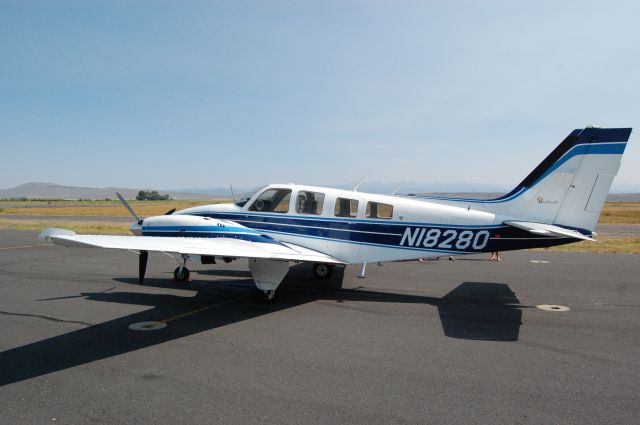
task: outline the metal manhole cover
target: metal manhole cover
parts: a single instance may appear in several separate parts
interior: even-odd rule
[[[537,305],[536,308],[546,311],[563,312],[570,311],[569,307],[559,305],[555,305],[543,304],[541,305]]]
[[[140,322],[129,325],[129,330],[140,331],[150,331],[163,329],[167,326],[165,322],[148,321],[145,322]]]

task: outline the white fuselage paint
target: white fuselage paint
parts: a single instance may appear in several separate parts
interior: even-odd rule
[[[243,207],[232,204],[214,204],[185,209],[173,215],[206,215],[217,218],[224,218],[251,228],[283,242],[288,242],[321,252],[348,263],[407,260],[455,254],[467,254],[483,251],[490,237],[488,228],[501,226],[509,217],[498,216],[489,212],[475,210],[471,208],[440,204],[433,202],[395,196],[363,193],[322,187],[304,186],[289,184],[273,184],[255,193]],[[288,210],[280,213],[251,211],[250,207],[261,193],[272,188],[292,190]],[[303,191],[325,194],[323,208],[320,214],[300,214],[295,211],[297,194]],[[365,217],[367,202],[378,202],[394,206],[391,219],[377,219]],[[355,217],[336,217],[334,213],[337,198],[358,200],[358,209]],[[356,232],[360,238],[388,236],[398,240],[394,246],[355,239]],[[363,225],[365,229],[353,229],[354,225]],[[332,237],[329,232],[337,232],[340,237]]]

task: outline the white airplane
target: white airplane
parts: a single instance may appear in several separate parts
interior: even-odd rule
[[[96,247],[139,251],[139,281],[143,282],[149,251],[176,253],[180,259],[173,276],[182,283],[189,280],[188,260],[199,258],[203,264],[215,264],[216,260],[230,261],[239,258],[247,258],[252,276],[261,298],[267,302],[275,301],[278,287],[288,271],[290,262],[314,262],[313,272],[318,279],[327,279],[337,265],[390,261],[545,247],[594,239],[594,230],[632,129],[587,127],[575,130],[511,192],[498,198],[486,200],[421,196],[396,196],[291,184],[274,184],[264,187],[249,198],[235,203],[200,206],[141,220],[126,202],[120,198],[137,220],[130,229],[134,236],[82,235],[63,229],[47,229],[41,234],[42,238],[66,247]]]

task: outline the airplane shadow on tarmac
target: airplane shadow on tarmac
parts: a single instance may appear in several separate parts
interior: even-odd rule
[[[442,298],[418,296],[353,289],[341,289],[344,269],[337,268],[332,279],[320,283],[312,277],[310,266],[302,264],[292,267],[283,284],[283,293],[278,303],[271,305],[262,304],[253,295],[255,286],[246,273],[230,270],[205,271],[201,274],[236,277],[232,280],[192,283],[190,288],[199,290],[195,296],[185,296],[131,292],[115,292],[84,293],[75,297],[84,297],[86,300],[151,306],[151,309],[8,350],[0,353],[0,387],[9,384],[152,346],[205,331],[284,310],[318,300],[342,302],[377,302],[426,304],[437,307],[445,336],[455,338],[491,341],[518,341],[523,307],[508,285],[500,283],[464,282]],[[176,321],[160,331],[138,332],[129,330],[128,325],[139,322],[167,320]],[[145,286],[170,287],[165,279],[146,279]],[[119,283],[135,284],[138,279],[116,278]],[[181,316],[196,310],[203,310],[194,314]]]

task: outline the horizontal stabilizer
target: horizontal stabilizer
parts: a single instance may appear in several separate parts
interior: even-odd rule
[[[567,237],[583,240],[594,241],[593,237],[586,236],[577,231],[550,224],[532,222],[518,221],[505,221],[503,224],[515,227],[529,232],[535,234],[548,236]]]

